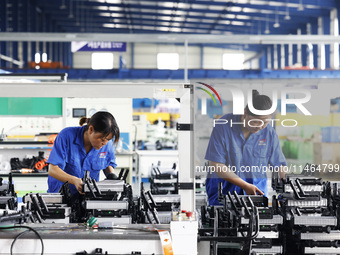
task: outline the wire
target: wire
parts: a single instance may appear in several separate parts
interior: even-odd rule
[[[22,236],[26,233],[30,231],[31,230],[26,230],[20,233],[20,234],[16,236],[11,245],[10,250],[10,254],[12,255],[13,253],[13,248],[16,241]]]
[[[0,227],[0,230],[7,229],[13,229],[24,228],[28,230],[22,232],[17,236],[16,236],[11,245],[10,251],[11,255],[13,254],[13,250],[14,244],[18,239],[26,233],[30,231],[34,232],[38,237],[40,239],[42,248],[41,255],[45,254],[44,253],[44,244],[41,236],[34,228],[27,226],[23,226],[19,225],[21,226],[16,226]]]

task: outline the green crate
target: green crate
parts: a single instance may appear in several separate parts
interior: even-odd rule
[[[286,158],[302,160],[304,160],[312,162],[313,160],[313,144],[312,142],[292,141],[287,141],[289,140],[285,141],[282,148],[283,154],[284,154]]]

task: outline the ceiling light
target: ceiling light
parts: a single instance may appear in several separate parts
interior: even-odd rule
[[[302,0],[300,0],[298,9],[296,10],[301,11],[305,10],[304,9],[304,6]]]
[[[264,32],[265,34],[269,34],[270,33],[269,26],[269,18],[267,14],[266,24],[266,28]]]
[[[225,18],[229,19],[233,19],[237,16],[234,14],[227,14],[226,13]]]
[[[74,18],[73,11],[73,7],[72,0],[70,0],[69,7],[70,12],[69,13],[68,18],[73,19]]]
[[[242,7],[237,6],[234,6],[230,7],[230,12],[242,12]]]
[[[284,20],[290,20],[291,18],[289,14],[289,7],[288,6],[289,2],[288,4],[289,1],[287,0],[286,9],[286,16],[285,14]]]
[[[115,28],[115,24],[108,23],[104,23],[102,26],[108,28]]]
[[[276,7],[275,19],[275,23],[273,25],[274,28],[276,28],[280,27],[278,15],[278,8]]]
[[[121,4],[121,0],[106,0],[106,3],[111,4]]]
[[[67,8],[65,4],[65,0],[63,0],[62,3],[62,5],[58,8],[62,9],[66,9]]]

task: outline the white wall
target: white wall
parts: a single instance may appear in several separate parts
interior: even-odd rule
[[[185,64],[185,47],[181,45],[158,44],[134,43],[134,68],[139,69],[157,69],[157,53],[179,53],[179,68],[184,70]],[[209,47],[203,47],[203,69],[222,69],[222,57],[224,53],[239,53],[241,52],[245,54],[245,60],[256,55],[256,52],[243,51],[228,49]],[[188,69],[200,69],[201,59],[201,48],[198,46],[190,46],[189,43],[188,52]],[[73,64],[74,68],[91,68],[91,58],[92,52],[77,52],[73,54]],[[126,63],[126,68],[131,68],[131,43],[127,43],[127,51],[122,53],[114,52],[114,67],[115,69],[119,68],[119,56],[122,55]],[[251,67],[253,69],[259,68],[258,60],[253,60]],[[250,69],[250,64],[249,62],[245,64],[245,69]]]
[[[132,112],[133,114],[132,105],[132,98],[103,98],[99,99],[95,98],[66,98],[65,103],[66,101],[66,108],[67,112],[66,121],[66,126],[79,126],[79,118],[72,118],[72,108],[87,108],[87,117],[89,117],[89,110],[93,109],[97,111],[105,110],[111,113],[115,118],[119,127],[121,132],[131,132],[132,122]]]
[[[135,44],[135,51],[134,64],[135,62],[134,68],[140,69],[145,68],[157,69],[157,53],[179,53],[179,69],[183,69],[185,65],[185,47],[176,45],[166,45],[144,44]],[[200,47],[188,47],[188,67],[192,69],[200,69]]]
[[[156,69],[157,67],[157,49],[156,45],[148,44],[135,44],[134,53],[134,68],[139,69],[143,68],[146,69]],[[171,49],[168,50],[172,50],[168,53],[172,53],[174,51]],[[127,67],[131,67],[131,64],[130,66]]]
[[[204,50],[204,55],[203,68],[206,69],[222,69],[223,63],[223,54],[228,53],[243,53],[245,56],[245,60],[249,59],[257,54],[256,52],[244,51],[235,50],[231,49],[216,48],[210,47],[205,47]],[[253,60],[255,61],[252,61],[251,69],[258,69],[259,65],[258,60]],[[247,62],[244,67],[244,69],[250,69],[250,64],[251,63]]]
[[[133,111],[132,106],[132,98],[67,98],[64,100],[67,114],[66,115],[66,127],[71,126],[79,126],[79,117],[72,118],[72,108],[86,108],[87,112],[87,117],[89,117],[89,110],[94,109],[97,111],[106,110],[113,114],[122,133],[130,133],[130,147],[132,140],[131,134],[132,122],[132,115]],[[33,136],[40,133],[59,133],[64,127],[62,117],[30,116],[0,116],[0,135],[3,128],[5,134],[13,136]]]
[[[204,69],[222,69],[223,62],[222,61],[222,57],[226,50],[224,49],[219,48],[205,47],[203,57],[204,57],[203,66]]]

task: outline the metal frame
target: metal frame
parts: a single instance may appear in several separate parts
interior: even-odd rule
[[[315,44],[321,44],[340,43],[340,37],[328,34],[300,35],[235,35],[229,36],[231,35],[193,34],[144,34],[141,36],[137,34],[119,33],[109,34],[111,33],[45,33],[37,32],[33,33],[21,32],[0,32],[0,41],[8,41],[13,42],[17,41],[46,42],[61,42],[84,41],[93,41],[93,37],[98,41],[119,41],[139,43],[166,43],[185,43],[186,41],[189,43],[209,43],[213,42],[216,44],[260,44],[306,44],[310,43]]]
[[[10,73],[6,74],[0,74],[0,79],[9,80],[17,80],[15,81],[22,80],[37,80],[41,81],[42,80],[54,81],[59,81],[66,82],[67,80],[67,73],[54,73],[42,74],[36,73],[38,74],[32,73],[28,74],[22,73]]]
[[[40,83],[0,83],[0,97],[60,97],[64,98],[69,97],[96,98],[142,98],[146,97],[167,98],[178,98],[180,103],[180,116],[179,123],[184,124],[193,124],[193,90],[191,85],[170,83],[158,84],[149,84],[137,83],[79,82],[58,83],[48,82],[42,82]],[[179,164],[181,171],[179,175],[179,182],[185,183],[192,182],[195,188],[194,168],[193,163],[193,130],[187,131],[178,131],[178,138],[179,160]],[[181,201],[181,209],[191,211],[195,211],[195,190],[179,190]]]

